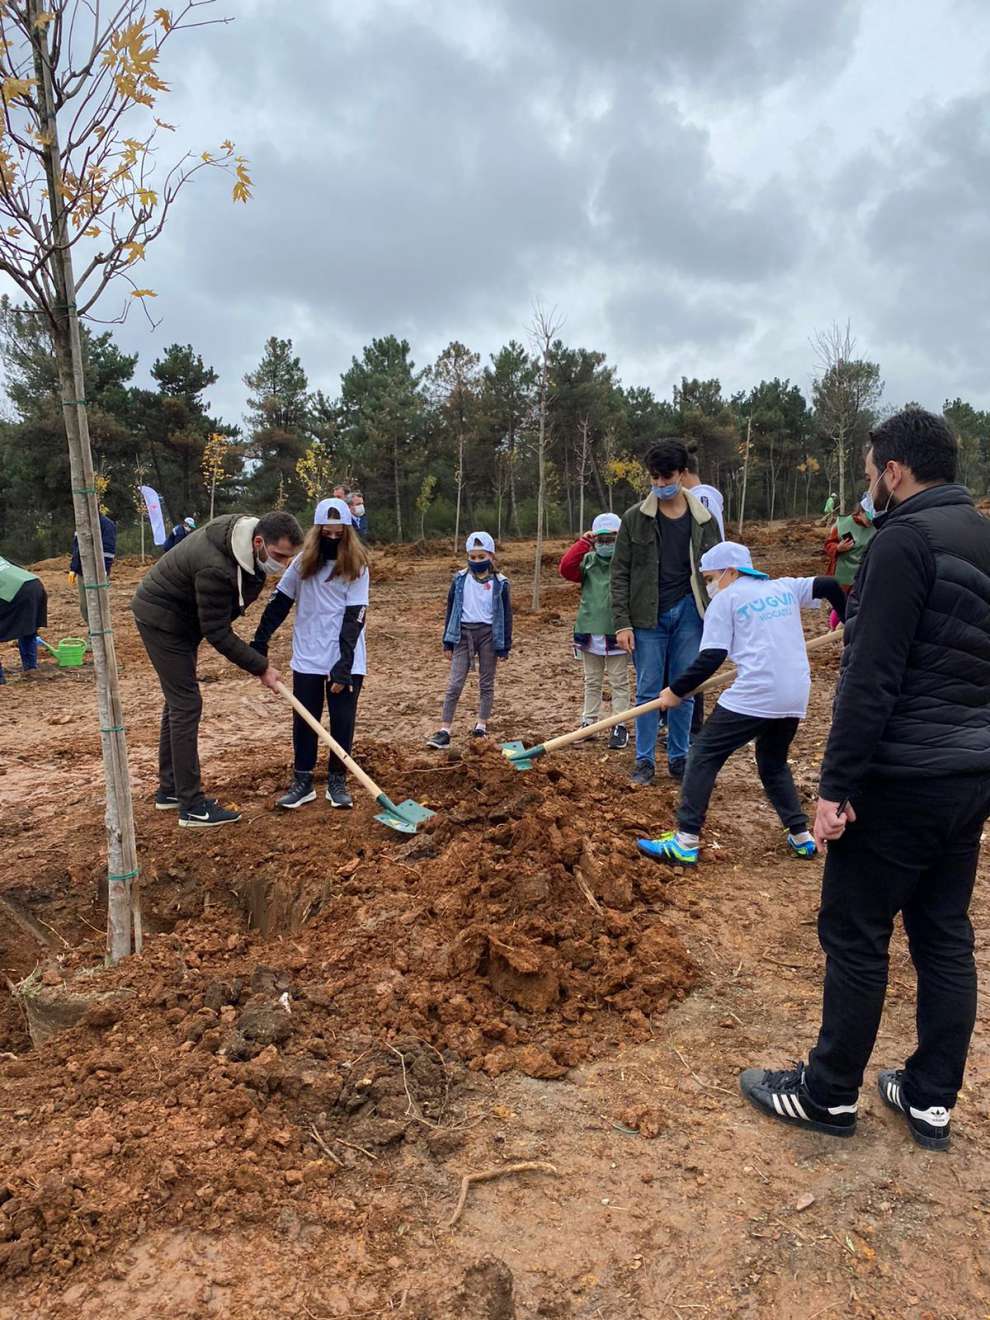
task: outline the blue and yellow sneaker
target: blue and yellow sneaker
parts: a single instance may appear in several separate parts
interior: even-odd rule
[[[653,840],[647,839],[639,839],[636,846],[641,853],[658,861],[685,866],[694,866],[698,863],[699,845],[687,846],[678,842],[677,833],[670,831]]]
[[[786,843],[789,850],[795,857],[804,860],[814,859],[818,854],[818,850],[814,840],[809,833],[801,837],[796,837],[788,831],[786,838]]]

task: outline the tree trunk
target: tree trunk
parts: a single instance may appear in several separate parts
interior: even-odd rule
[[[107,954],[112,963],[132,952],[132,922],[135,951],[142,948],[137,856],[126,741],[101,535],[87,412],[84,396],[85,385],[79,326],[74,299],[75,285],[62,192],[62,173],[45,21],[38,22],[42,13],[41,0],[28,0],[28,13],[42,116],[49,141],[44,150],[49,205],[55,242],[47,265],[56,296],[52,326],[69,452],[75,523],[85,588],[88,593],[89,634],[93,652],[106,793],[108,885]]]
[[[741,542],[743,531],[744,523],[750,452],[751,434],[751,417],[747,422],[746,444],[743,469],[742,486],[740,501],[739,520],[737,533]]]
[[[593,448],[590,451],[590,465],[600,503],[603,506],[607,501],[611,512],[611,503],[610,499],[611,489],[606,496],[606,490],[603,484],[597,460]]]
[[[396,539],[401,542],[402,538],[401,498],[400,487],[399,452],[398,440],[397,438],[393,440],[393,471],[396,525]]]
[[[517,494],[516,489],[516,440],[514,428],[511,428],[509,438],[509,484],[510,506],[510,521],[516,537],[521,539],[521,531],[519,519]]]
[[[145,516],[143,512],[140,515],[141,543],[141,560],[143,566],[145,562]]]
[[[461,430],[458,436],[458,463],[456,477],[457,485],[455,523],[453,542],[453,554],[457,558],[460,539],[460,527],[463,481],[464,436]]]
[[[540,606],[540,598],[544,520],[546,424],[548,381],[548,366],[547,355],[545,351],[541,376],[539,419],[538,448],[537,524],[532,597],[532,608],[535,612]]]
[[[838,461],[838,482],[839,492],[838,513],[842,514],[846,509],[845,486],[845,425],[843,421],[839,426]]]

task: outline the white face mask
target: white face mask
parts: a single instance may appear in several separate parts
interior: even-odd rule
[[[275,577],[280,575],[284,572],[285,566],[274,559],[272,555],[266,551],[267,557],[262,561],[260,561],[259,566],[266,575]]]
[[[353,507],[353,511],[354,515],[360,517],[364,515],[365,511],[365,506],[362,504],[358,504]]]
[[[706,583],[706,589],[709,599],[714,599],[720,591],[720,587],[716,579]]]

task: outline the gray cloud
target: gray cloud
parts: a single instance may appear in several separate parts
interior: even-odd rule
[[[895,67],[886,69],[883,18],[904,23],[915,9],[942,31],[947,60],[958,1],[879,0],[870,24],[853,0],[824,5],[815,0],[630,0],[618,7],[515,1],[310,0],[291,6],[243,0],[238,23],[184,37],[186,58],[168,71],[175,88],[164,113],[194,146],[232,136],[251,158],[258,193],[248,208],[232,208],[222,179],[197,180],[146,263],[163,325],[151,336],[136,317],[120,334],[145,367],[168,341],[190,341],[222,374],[213,402],[232,421],[243,411],[242,374],[256,363],[267,334],[291,335],[314,384],[336,393],[339,374],[374,334],[405,334],[422,366],[454,336],[486,355],[511,335],[522,337],[536,296],[562,308],[569,341],[606,350],[624,380],[666,392],[679,374],[719,374],[728,389],[781,373],[807,388],[813,360],[807,336],[829,320],[851,318],[863,350],[880,361],[893,395],[935,402],[955,391],[990,404],[990,379],[984,364],[987,237],[979,190],[987,174],[987,104],[934,61],[929,84],[904,86]],[[959,48],[990,35],[990,14],[973,10],[959,26]],[[862,114],[855,95],[868,78],[875,120]]]

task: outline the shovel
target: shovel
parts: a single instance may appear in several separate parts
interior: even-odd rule
[[[525,771],[532,767],[533,761],[546,754],[578,742],[644,714],[661,708],[660,697],[625,711],[527,749],[521,741],[516,740],[502,744],[501,749],[507,760],[518,770]],[[725,685],[735,678],[737,672],[734,666],[717,673],[700,685],[691,695],[701,694]],[[812,639],[806,646],[809,655],[843,636],[843,629],[841,625],[834,631]]]
[[[375,816],[376,820],[394,830],[407,834],[415,834],[419,825],[436,814],[410,798],[396,805],[371,778],[340,746],[323,726],[290,691],[282,682],[278,682],[275,689],[293,708],[296,712],[330,748],[383,810]]]

